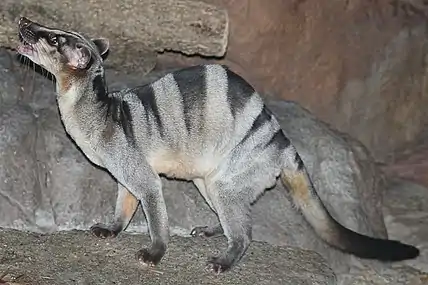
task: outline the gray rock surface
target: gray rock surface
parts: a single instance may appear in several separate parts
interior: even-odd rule
[[[402,240],[406,240],[410,243],[418,245],[421,252],[420,257],[414,260],[405,261],[405,264],[428,273],[428,189],[414,182],[402,179],[395,178],[389,182],[387,195],[385,195],[385,221],[389,230],[390,237]]]
[[[94,222],[106,222],[113,218],[116,189],[113,179],[105,172],[93,166],[67,137],[60,121],[56,104],[53,83],[30,70],[15,66],[8,58],[9,52],[2,50],[0,54],[0,68],[11,82],[0,90],[2,103],[0,111],[0,214],[0,227],[33,231],[45,233],[76,229],[87,230]],[[345,135],[331,129],[297,104],[291,102],[268,101],[269,105],[277,116],[282,126],[302,156],[321,197],[333,216],[346,226],[359,232],[382,237],[387,236],[382,213],[382,194],[385,188],[382,175],[363,146]],[[339,282],[344,282],[340,275],[369,268],[376,270],[388,267],[375,261],[361,260],[333,249],[319,239],[298,212],[292,207],[284,188],[280,185],[266,193],[255,205],[253,211],[253,239],[276,245],[289,245],[317,251],[325,258],[338,275]],[[164,196],[166,200],[172,232],[186,237],[194,226],[214,224],[218,221],[191,183],[164,179]],[[157,75],[144,77],[130,76],[108,70],[107,77],[111,89],[134,85],[153,80]],[[146,232],[143,214],[139,209],[127,231]]]
[[[244,259],[233,271],[220,275],[214,274],[205,268],[207,256],[214,254],[223,248],[225,239],[219,238],[205,240],[201,238],[187,238],[175,236],[171,240],[170,246],[162,262],[152,269],[145,266],[135,260],[135,253],[142,245],[151,242],[147,235],[136,235],[124,234],[115,239],[101,240],[81,231],[61,232],[45,235],[27,233],[16,231],[4,231],[0,230],[0,275],[6,274],[2,279],[22,284],[40,285],[45,284],[127,284],[145,284],[149,285],[162,284],[186,285],[193,284],[234,284],[311,285],[336,284],[334,274],[320,255],[310,251],[286,247],[277,247],[264,243],[253,243]]]

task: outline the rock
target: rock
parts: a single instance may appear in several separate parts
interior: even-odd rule
[[[417,259],[400,262],[387,267],[381,267],[373,268],[367,265],[361,266],[358,270],[352,269],[346,273],[340,274],[338,284],[356,285],[363,284],[376,285],[399,284],[420,285],[428,283],[428,254],[427,250],[428,246],[428,189],[420,184],[407,180],[398,177],[399,172],[395,173],[387,173],[386,178],[386,190],[384,200],[385,223],[388,230],[388,234],[389,238],[403,241],[417,246],[421,250],[421,254]],[[410,173],[406,171],[403,176]]]
[[[407,240],[409,243],[417,245],[421,251],[421,255],[417,259],[406,261],[405,264],[428,273],[428,188],[408,180],[402,179],[396,177],[389,179],[388,190],[384,198],[385,202],[384,213],[385,211],[385,220],[390,237],[401,240]]]
[[[73,30],[86,34],[91,37],[107,37],[111,44],[111,52],[116,55],[108,62],[117,69],[128,70],[133,69],[141,72],[148,71],[141,68],[154,67],[156,55],[152,51],[162,52],[167,50],[179,52],[190,55],[195,54],[207,56],[223,56],[226,50],[228,39],[228,22],[227,11],[210,4],[201,1],[185,0],[128,0],[115,4],[105,0],[74,2],[72,6],[66,1],[59,1],[43,0],[36,3],[30,0],[25,0],[18,2],[11,0],[3,0],[0,5],[0,17],[4,20],[0,30],[0,46],[4,47],[15,48],[18,42],[17,29],[17,24],[19,17],[23,16],[47,26]]]
[[[0,106],[0,207],[1,217],[0,226],[8,226],[14,228],[23,228],[35,230],[33,226],[36,218],[35,213],[39,206],[41,195],[41,189],[39,182],[37,159],[35,152],[36,150],[37,124],[36,119],[29,106],[15,105],[4,104]]]
[[[415,260],[407,261],[406,264],[423,271],[428,272],[428,200],[428,147],[425,140],[416,141],[399,151],[397,155],[393,158],[391,163],[382,165],[382,168],[388,179],[388,190],[385,196],[385,220],[391,237],[398,239],[404,239],[418,246],[421,250],[421,256]]]
[[[227,54],[221,61],[253,83],[258,90],[278,98],[296,101],[322,120],[329,123],[336,129],[350,134],[363,143],[377,160],[384,161],[398,148],[418,138],[428,122],[425,111],[428,101],[426,94],[426,58],[427,50],[426,21],[421,10],[426,13],[428,5],[422,0],[406,1],[373,1],[359,0],[346,1],[338,0],[322,1],[315,0],[293,1],[271,0],[268,4],[263,0],[236,1],[232,0],[204,0],[227,9],[230,23],[230,36]],[[202,61],[198,58],[180,58],[175,55],[163,54],[160,59],[186,64]],[[405,15],[402,10],[402,2],[412,3],[411,14]]]
[[[19,98],[20,91],[19,87],[19,83],[15,81],[17,79],[15,70],[13,69],[15,58],[13,54],[9,52],[0,52],[0,64],[3,68],[0,69],[0,78],[2,79],[0,82],[0,106],[11,100],[14,102]]]
[[[370,268],[365,269],[357,272],[353,272],[349,274],[342,275],[342,281],[338,284],[360,285],[382,285],[397,284],[416,285],[420,285],[427,284],[428,280],[428,274],[407,266],[393,266],[393,268],[387,268],[376,271]]]
[[[217,275],[205,269],[206,258],[224,247],[225,239],[221,238],[212,239],[172,237],[168,251],[161,263],[154,268],[148,268],[137,262],[135,258],[135,252],[141,248],[141,244],[149,244],[150,238],[145,235],[121,234],[118,238],[109,240],[101,240],[91,236],[88,232],[74,231],[43,235],[12,231],[5,231],[0,229],[0,242],[2,249],[0,253],[0,275],[7,274],[1,279],[5,281],[17,278],[14,282],[21,284],[29,282],[34,285],[51,284],[134,284],[143,282],[148,285],[161,284],[248,284],[309,285],[336,284],[335,276],[321,256],[313,252],[295,248],[271,246],[266,243],[254,242],[249,249],[244,257],[234,270],[221,275]]]
[[[411,144],[407,145],[403,149],[399,150],[395,156],[391,158],[391,161],[387,164],[383,164],[382,167],[383,171],[390,177],[399,177],[407,180],[411,180],[427,187],[428,187],[428,163],[427,159],[428,155],[428,144],[426,143],[426,139],[418,141]]]

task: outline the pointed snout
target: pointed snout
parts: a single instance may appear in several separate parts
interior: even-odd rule
[[[37,42],[38,38],[38,37],[37,33],[40,28],[40,26],[36,23],[24,17],[21,17],[18,22],[19,28],[18,26],[19,31],[19,35],[23,41],[24,40],[26,43],[30,43],[33,44]]]
[[[20,20],[19,18],[18,24],[20,28],[24,28],[30,26],[33,22],[28,19],[29,18],[24,17],[20,17]]]

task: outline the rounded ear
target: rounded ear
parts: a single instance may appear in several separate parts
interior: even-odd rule
[[[74,49],[67,52],[66,51],[66,55],[68,60],[68,65],[75,69],[85,69],[89,63],[91,59],[91,54],[89,49],[83,45],[77,44],[75,48]]]
[[[92,39],[92,41],[96,46],[101,56],[103,56],[109,49],[109,40],[105,38],[98,38],[96,39]]]

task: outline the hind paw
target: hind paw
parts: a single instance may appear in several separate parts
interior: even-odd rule
[[[194,237],[198,237],[196,236],[203,237],[212,237],[214,236],[223,234],[223,230],[221,226],[219,225],[217,225],[212,227],[204,226],[194,227],[191,232],[190,235]]]
[[[195,237],[199,236],[200,237],[209,237],[211,233],[208,231],[208,227],[206,226],[202,227],[197,227],[193,228],[190,234],[191,236]]]

